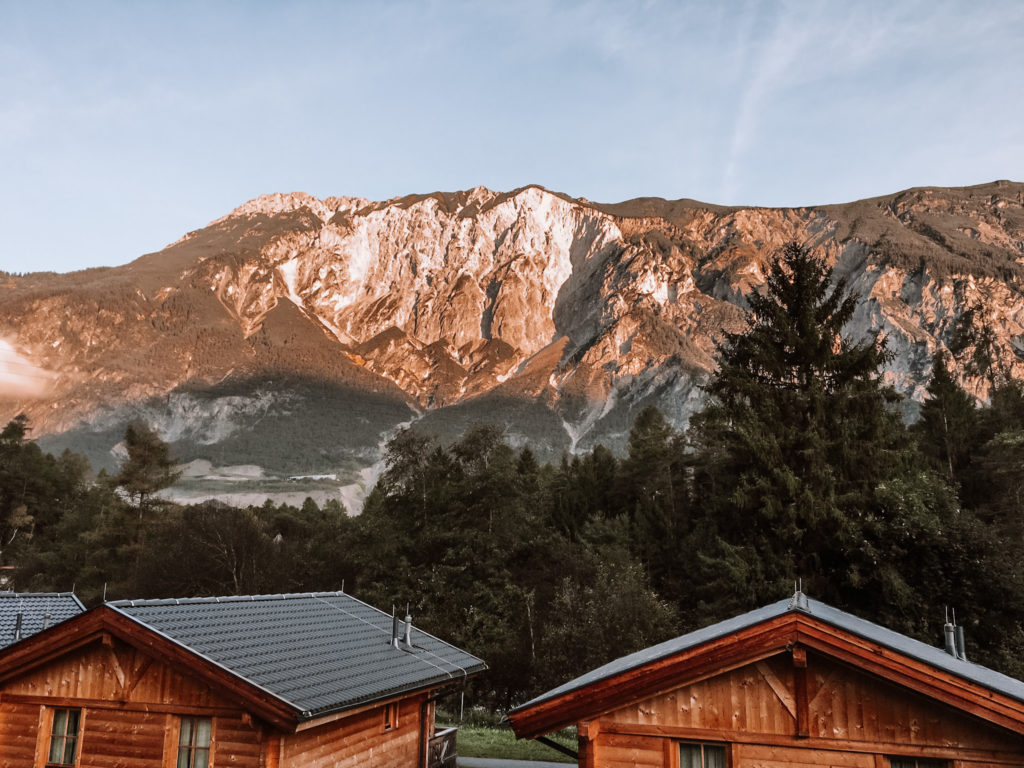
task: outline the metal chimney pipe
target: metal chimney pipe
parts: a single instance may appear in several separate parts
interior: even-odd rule
[[[391,643],[390,643],[395,649],[399,649],[399,639],[401,635],[400,624],[400,620],[395,612],[393,610],[393,615]]]
[[[961,626],[955,626],[955,640],[956,656],[960,659],[966,661],[967,659],[965,651],[965,637],[964,628]]]
[[[955,629],[952,623],[947,621],[944,627],[945,651],[949,654],[955,657],[958,657],[955,641]]]
[[[407,614],[405,618],[404,635],[404,649],[408,651],[412,651],[413,647],[411,638],[412,618],[407,609]]]
[[[21,611],[19,611],[16,616],[14,640],[16,642],[20,641],[22,637],[22,631],[23,615]]]

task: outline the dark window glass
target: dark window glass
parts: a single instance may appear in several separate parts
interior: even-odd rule
[[[726,750],[723,744],[681,743],[680,748],[680,768],[726,768]]]
[[[212,721],[208,718],[182,718],[179,736],[179,742],[177,762],[177,768],[208,768],[212,725]]]
[[[398,726],[398,703],[396,702],[385,705],[384,710],[383,730],[388,731]]]
[[[77,748],[80,714],[80,710],[74,709],[54,709],[47,766],[72,766],[76,765]]]
[[[948,762],[940,759],[922,758],[892,756],[889,758],[891,768],[948,768]]]

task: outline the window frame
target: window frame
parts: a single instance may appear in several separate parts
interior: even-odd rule
[[[731,768],[732,764],[732,758],[730,746],[728,742],[705,741],[693,740],[679,740],[675,742],[674,767],[679,768],[682,766],[682,747],[700,747],[701,768],[708,768],[706,756],[706,749],[709,748],[721,749],[723,757],[723,768]]]
[[[80,747],[83,717],[82,709],[73,707],[52,707],[49,713],[49,734],[46,744],[45,759],[43,765],[47,768],[73,768],[78,765],[80,756]],[[70,738],[74,740],[73,752],[71,762],[65,762],[68,738],[68,723],[72,712],[75,716],[75,728],[74,733]],[[55,739],[60,739],[62,744],[60,761],[51,760],[51,756],[54,750]],[[58,735],[55,731],[58,721],[57,715],[61,712],[65,713],[62,733]]]
[[[952,764],[950,760],[939,758],[931,758],[914,756],[892,755],[886,755],[889,764],[889,768],[898,768],[897,761],[902,765],[902,768],[951,768]]]
[[[385,704],[382,710],[382,730],[385,732],[390,732],[398,728],[399,720],[399,702],[393,701]]]
[[[178,733],[174,766],[180,766],[183,754],[187,754],[187,762],[184,768],[196,768],[196,753],[205,752],[207,768],[211,768],[213,764],[214,717],[190,716],[180,716],[178,722]],[[197,743],[201,730],[200,723],[208,723],[206,745]],[[186,722],[190,724],[190,743],[186,744],[182,743]]]

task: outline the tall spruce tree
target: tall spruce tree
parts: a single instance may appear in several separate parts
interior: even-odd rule
[[[682,452],[678,444],[679,437],[656,407],[650,406],[639,412],[628,439],[628,457],[621,463],[618,481],[619,508],[630,522],[632,546],[651,578],[653,585],[663,597],[682,599],[688,587],[678,577],[680,539],[688,524],[689,500],[687,496]]]
[[[137,509],[140,525],[143,518],[143,513],[151,506],[153,495],[174,484],[181,474],[176,468],[176,464],[170,453],[169,446],[148,426],[139,422],[132,422],[125,428],[124,443],[127,456],[121,465],[119,473],[114,477],[115,484],[122,489]]]
[[[833,281],[832,270],[797,243],[788,243],[771,263],[765,293],[750,295],[751,323],[746,332],[726,335],[718,349],[720,371],[708,388],[713,402],[692,421],[690,436],[694,449],[694,497],[703,514],[691,542],[695,579],[713,585],[717,595],[697,595],[709,604],[759,603],[774,598],[797,578],[803,578],[815,595],[848,607],[885,605],[898,614],[913,613],[920,592],[910,585],[899,561],[930,542],[954,507],[940,479],[919,467],[912,444],[892,406],[897,396],[882,384],[880,371],[888,356],[882,337],[853,342],[842,333],[857,308],[857,298],[849,293],[845,280]]]
[[[973,398],[964,391],[952,377],[947,367],[947,356],[940,350],[934,354],[931,376],[927,389],[927,397],[922,405],[920,418],[913,428],[918,440],[921,451],[934,469],[946,475],[950,481],[962,487],[965,479],[965,471],[969,465],[973,454],[979,446],[979,417]]]

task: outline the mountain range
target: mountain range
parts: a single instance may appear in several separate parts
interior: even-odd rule
[[[992,340],[1003,372],[1024,378],[1024,184],[999,181],[967,188],[920,188],[848,204],[787,208],[725,207],[690,200],[636,199],[609,206],[532,186],[504,193],[484,189],[410,196],[379,202],[347,197],[316,198],[302,193],[262,195],[167,247],[124,266],[67,273],[0,273],[0,362],[8,371],[0,398],[0,420],[25,412],[42,447],[85,453],[97,469],[117,467],[125,424],[144,420],[171,444],[186,472],[173,494],[185,501],[215,496],[242,503],[340,498],[353,510],[376,476],[385,441],[406,424],[448,441],[475,423],[496,423],[514,445],[530,445],[543,461],[603,444],[621,453],[638,410],[655,404],[678,429],[705,402],[701,384],[715,371],[715,339],[746,327],[746,296],[763,288],[767,262],[786,241],[798,241],[826,260],[863,300],[847,331],[853,340],[884,333],[893,356],[884,376],[905,398],[908,419],[923,396],[934,351],[947,348],[965,312]],[[978,398],[987,397],[986,381],[954,372]]]

